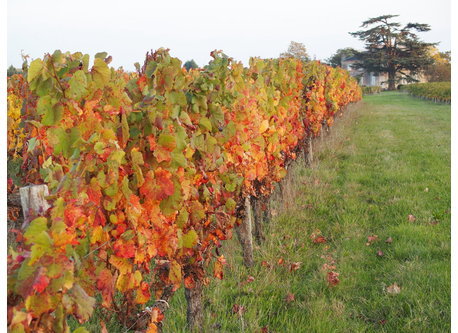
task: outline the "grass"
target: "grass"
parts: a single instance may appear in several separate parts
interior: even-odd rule
[[[275,197],[272,203],[275,217],[266,227],[266,242],[255,248],[256,265],[250,269],[243,268],[239,244],[236,238],[224,244],[223,252],[228,260],[224,280],[211,282],[205,290],[205,332],[262,332],[307,332],[445,332],[450,331],[450,114],[450,106],[422,101],[397,92],[388,92],[368,96],[343,117],[337,120],[329,136],[321,143],[317,139],[315,161],[311,168],[305,168],[299,159],[291,173],[283,198]],[[164,332],[185,332],[186,303],[181,289],[173,299],[165,323]],[[340,283],[334,287],[328,285],[324,264],[335,266],[334,271],[339,273]],[[311,242],[310,234],[320,232],[328,241],[322,245]],[[387,293],[387,287],[395,283],[401,288],[398,294]],[[235,303],[246,308],[242,315],[233,313]],[[301,262],[299,270],[289,271],[288,264]],[[368,245],[367,236],[377,235],[379,239]],[[415,214],[416,220],[409,223],[408,214]],[[243,283],[250,276],[255,277],[253,282]],[[286,299],[289,293],[294,295],[293,302]],[[285,264],[279,266],[278,259],[283,259]],[[384,242],[388,237],[392,237],[392,243]],[[383,252],[383,256],[376,255],[379,250]]]

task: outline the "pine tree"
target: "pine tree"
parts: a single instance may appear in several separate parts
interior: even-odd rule
[[[361,60],[354,66],[364,69],[369,72],[388,74],[388,89],[393,91],[396,87],[396,83],[403,79],[409,82],[416,82],[415,76],[433,62],[428,52],[429,48],[438,43],[427,43],[420,40],[415,32],[425,32],[430,30],[429,24],[409,23],[401,28],[401,23],[389,21],[393,18],[399,15],[384,15],[375,18],[371,18],[362,23],[361,27],[368,29],[350,33],[352,36],[356,37],[365,42],[366,46],[366,50],[357,54]]]

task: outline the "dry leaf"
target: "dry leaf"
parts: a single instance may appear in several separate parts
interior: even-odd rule
[[[415,222],[416,218],[414,215],[410,214],[408,216],[408,221],[411,222]]]
[[[371,244],[378,240],[378,236],[376,235],[370,235],[372,236],[368,236],[367,240],[369,241],[367,242]]]
[[[285,301],[288,303],[290,303],[294,301],[295,301],[295,295],[292,293],[288,293],[285,297]]]
[[[389,237],[384,241],[387,243],[391,244],[393,241],[394,240],[390,237]]]
[[[243,314],[246,310],[247,309],[243,306],[238,304],[234,304],[232,310],[234,314],[239,314],[237,315],[242,316]]]
[[[380,257],[384,256],[384,252],[380,250],[377,251],[377,256],[381,256]]]
[[[327,273],[327,280],[330,285],[332,286],[336,286],[340,281],[338,277],[340,274],[336,272],[332,271]]]
[[[401,287],[396,284],[398,283],[395,283],[391,285],[387,287],[386,286],[386,291],[391,294],[399,294],[401,290]]]
[[[295,262],[290,264],[290,269],[289,267],[290,272],[295,271],[299,269],[301,265],[301,262]]]
[[[317,236],[314,240],[313,238],[313,243],[317,244],[322,243],[326,243],[327,241],[325,237],[321,236]]]

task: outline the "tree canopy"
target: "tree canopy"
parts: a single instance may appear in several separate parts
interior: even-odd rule
[[[362,23],[361,27],[367,29],[349,33],[353,36],[365,42],[365,51],[359,53],[357,57],[361,60],[354,65],[357,67],[362,68],[369,72],[388,74],[388,89],[393,91],[396,87],[396,83],[404,79],[408,82],[414,82],[419,81],[414,77],[417,75],[429,65],[434,63],[428,52],[431,47],[437,45],[437,43],[427,43],[420,40],[416,32],[425,32],[430,30],[429,24],[413,23],[409,23],[403,26],[398,22],[392,22],[392,19],[400,15],[385,15],[377,17],[368,19]]]
[[[307,52],[306,48],[304,44],[292,41],[291,41],[287,51],[280,54],[280,58],[286,58],[290,57],[299,59],[305,62],[310,61],[310,58]]]
[[[190,69],[194,69],[198,68],[198,66],[196,62],[192,59],[187,61],[186,61],[183,66],[187,70],[189,71]]]
[[[348,48],[338,49],[330,58],[326,59],[326,63],[327,63],[333,67],[342,67],[342,58],[346,58],[351,57],[357,54],[359,52],[358,51],[350,47],[346,47]]]

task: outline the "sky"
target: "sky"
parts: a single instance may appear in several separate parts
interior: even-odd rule
[[[96,52],[107,51],[113,58],[112,66],[133,70],[135,62],[143,63],[146,51],[162,47],[169,48],[172,55],[184,61],[194,59],[200,67],[207,64],[212,50],[221,49],[228,55],[247,64],[251,55],[266,58],[276,57],[287,49],[290,41],[302,42],[312,58],[323,60],[330,57],[337,49],[346,47],[363,48],[363,43],[347,33],[359,30],[362,22],[369,18],[387,14],[399,14],[398,21],[404,24],[408,22],[426,23],[431,25],[431,31],[420,34],[421,39],[428,42],[440,42],[439,49],[443,51],[451,50],[451,19],[450,0],[385,0],[381,1],[365,0],[337,1],[323,0],[303,1],[283,0],[279,1],[237,0],[224,1],[216,0],[179,1],[175,0],[125,0],[121,1],[87,0],[72,1],[64,0],[7,0],[7,65],[22,67],[21,51],[32,59],[42,57],[45,53],[57,50],[88,53],[92,57]]]

